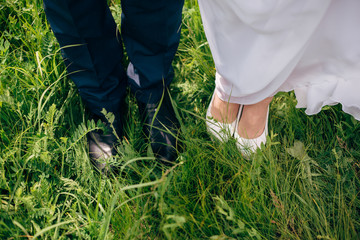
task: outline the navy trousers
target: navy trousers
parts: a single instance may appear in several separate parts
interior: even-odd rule
[[[121,108],[121,103],[124,98],[126,87],[130,86],[138,101],[145,103],[155,103],[159,101],[164,90],[170,83],[173,77],[171,64],[177,49],[180,37],[181,17],[184,0],[121,0],[121,6],[122,10],[121,31],[117,28],[108,6],[106,0],[44,0],[45,13],[53,31],[62,49],[63,56],[70,77],[76,85],[85,104],[95,115],[101,115],[100,111],[104,108],[109,112],[117,113]],[[130,63],[125,71],[123,64],[123,44],[126,50]]]

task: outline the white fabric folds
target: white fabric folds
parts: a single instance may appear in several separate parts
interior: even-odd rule
[[[298,101],[298,107],[306,107],[306,114],[314,114],[319,112],[323,106],[341,103],[344,111],[352,115],[360,121],[360,27],[360,0],[206,0],[199,0],[200,9],[207,38],[212,52],[216,67],[216,88],[221,99],[241,104],[253,104],[275,94],[279,91],[289,91],[294,90]]]

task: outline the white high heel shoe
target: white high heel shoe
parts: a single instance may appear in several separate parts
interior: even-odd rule
[[[234,137],[236,140],[236,144],[241,152],[245,157],[248,157],[251,153],[255,152],[257,148],[260,148],[261,144],[262,143],[266,144],[266,138],[268,134],[268,124],[269,112],[269,108],[268,106],[267,113],[267,114],[265,126],[263,133],[258,137],[253,139],[247,139],[240,136],[237,131],[239,122],[240,122],[241,117],[243,108],[243,106],[241,106],[237,117],[234,135]]]
[[[216,94],[216,89],[214,92],[208,108],[207,110],[206,119],[206,123],[207,131],[217,138],[219,140],[223,142],[224,142],[228,141],[230,137],[232,137],[234,133],[236,128],[235,128],[237,121],[237,119],[233,120],[235,121],[231,123],[222,123],[214,119],[211,113],[211,108],[215,94]]]

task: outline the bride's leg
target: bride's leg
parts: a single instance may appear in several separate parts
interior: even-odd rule
[[[221,100],[215,92],[214,98],[211,107],[211,114],[213,118],[219,122],[224,123],[231,123],[235,121],[239,108],[239,104],[235,103],[230,103],[226,101]]]
[[[269,97],[256,104],[249,105],[245,105],[243,108],[240,120],[238,126],[237,131],[240,137],[248,139],[253,139],[259,137],[263,133],[266,123],[268,108],[271,101],[273,97]]]

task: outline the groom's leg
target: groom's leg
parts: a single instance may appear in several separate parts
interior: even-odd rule
[[[144,0],[122,0],[122,34],[126,50],[128,54],[130,62],[127,72],[131,88],[137,98],[140,112],[144,122],[144,132],[149,137],[153,151],[158,158],[167,162],[174,162],[177,156],[177,136],[179,124],[166,89],[172,80],[173,74],[171,64],[177,49],[180,39],[181,21],[183,0],[158,0],[154,1]],[[159,103],[163,95],[163,100]]]
[[[106,164],[103,160],[115,154],[115,150],[114,146],[117,141],[117,137],[112,131],[101,112],[104,107],[109,112],[114,113],[115,117],[114,126],[119,137],[122,138],[122,128],[120,112],[125,94],[127,83],[126,73],[123,69],[122,64],[123,50],[120,36],[116,25],[105,0],[44,0],[44,5],[47,18],[57,39],[60,44],[69,75],[76,85],[83,100],[87,107],[93,114],[95,120],[100,119],[107,124],[109,133],[105,133],[101,131],[94,131],[88,134],[89,152],[91,159],[99,170],[105,171],[107,168]]]
[[[163,92],[163,87],[167,87],[173,79],[173,73],[171,64],[178,47],[180,36],[183,0],[158,0],[154,1],[144,0],[122,0],[122,9],[123,9],[121,30],[125,46],[130,62],[127,72],[130,85],[138,100],[145,103],[149,102],[154,103],[158,102]]]
[[[69,75],[76,85],[84,102],[93,113],[100,115],[103,108],[110,112],[119,112],[120,103],[124,96],[125,92],[127,79],[121,63],[123,55],[121,39],[116,25],[105,0],[44,0],[44,5],[47,18],[56,37],[62,49],[63,56],[66,63]]]

